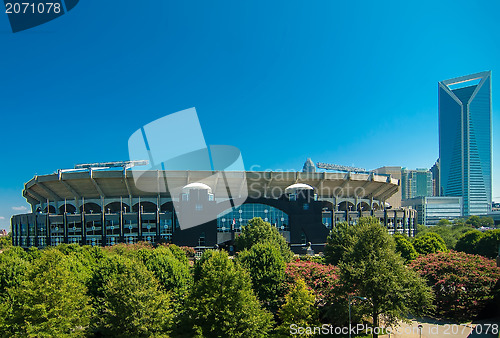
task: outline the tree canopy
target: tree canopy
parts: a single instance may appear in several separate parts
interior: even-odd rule
[[[178,330],[185,330],[184,335],[189,336],[232,337],[266,337],[272,325],[272,315],[261,307],[259,302],[252,289],[250,274],[238,264],[230,260],[227,253],[223,251],[208,250],[204,253],[202,257],[197,263],[195,269],[195,281],[186,303],[186,308],[183,317],[183,324]]]
[[[267,242],[271,243],[278,248],[285,262],[289,262],[293,255],[285,239],[274,226],[267,222],[263,221],[259,216],[249,221],[247,225],[242,227],[241,234],[235,238],[235,242],[237,250],[250,249],[254,244]]]
[[[70,270],[71,260],[55,249],[44,250],[40,258],[35,261],[28,269],[27,274],[18,287],[8,289],[8,305],[1,308],[2,327],[3,332],[7,332],[12,336],[20,337],[31,336],[59,336],[63,335],[74,336],[83,336],[85,330],[89,324],[92,313],[92,309],[89,298],[86,293],[86,288]]]
[[[430,253],[443,252],[447,252],[448,250],[444,241],[441,236],[436,233],[429,232],[423,235],[416,237],[413,242],[413,245],[418,254],[425,255]]]
[[[292,325],[293,323],[298,327],[304,327],[302,328],[319,326],[319,322],[318,311],[315,306],[315,297],[312,291],[309,290],[304,280],[299,279],[296,280],[294,285],[286,296],[284,304],[279,311],[279,317],[281,321],[281,324],[277,330],[279,334],[285,337],[289,337]],[[312,336],[313,334],[306,331],[304,335],[307,336]]]
[[[407,262],[408,262],[418,257],[418,254],[409,238],[407,236],[400,234],[395,234],[393,237],[395,241],[395,245],[396,251],[400,253],[402,258]]]
[[[340,278],[345,288],[346,294],[356,295],[365,297],[369,299],[358,306],[372,317],[373,326],[378,328],[380,315],[383,314],[384,323],[389,326],[396,324],[399,320],[405,320],[409,314],[420,315],[430,308],[432,303],[432,292],[423,279],[403,264],[403,259],[396,253],[394,240],[375,217],[361,218],[358,225],[350,228],[357,240],[353,245],[348,247],[340,264]]]
[[[245,269],[250,273],[253,289],[260,301],[264,304],[265,308],[275,313],[281,304],[278,303],[285,292],[285,274],[286,264],[279,250],[270,243],[257,243],[249,249],[246,249],[239,253],[238,260]]]

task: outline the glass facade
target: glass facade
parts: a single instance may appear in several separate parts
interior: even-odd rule
[[[409,199],[417,197],[422,197],[433,196],[433,186],[432,173],[426,169],[422,169],[410,170],[403,168],[401,175],[401,181],[402,199]]]
[[[232,227],[237,232],[241,231],[241,227],[247,224],[252,219],[255,217],[259,217],[274,226],[280,231],[289,231],[289,219],[287,214],[281,210],[268,205],[255,203],[249,203],[228,210],[218,215],[217,222],[217,228],[218,232],[230,232]]]
[[[416,198],[404,201],[403,204],[416,210],[417,210],[417,220],[418,224],[427,225],[435,225],[442,219],[447,219],[451,221],[462,216],[462,197],[423,197],[421,198]]]
[[[440,154],[440,196],[462,196],[463,210],[463,216],[489,213],[491,206],[492,194],[491,181],[491,150],[491,71],[439,82],[439,132]]]

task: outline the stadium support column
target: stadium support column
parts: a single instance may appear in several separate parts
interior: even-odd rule
[[[51,228],[50,221],[49,212],[47,212],[46,216],[46,220],[47,238],[47,242],[48,240],[47,246],[51,246],[52,245],[51,236],[52,238],[51,231],[52,233]],[[47,210],[49,211],[49,206],[47,206]]]
[[[158,243],[160,242],[160,217],[161,199],[159,194],[157,197],[156,220],[156,238],[155,242]]]
[[[38,215],[36,214],[35,213],[33,218],[35,222],[35,246],[38,248],[40,248],[39,237],[39,232],[38,219]],[[12,232],[14,228],[12,226]]]
[[[87,243],[86,225],[85,213],[85,209],[83,206],[81,214],[81,223],[82,241],[82,245],[86,245]]]
[[[101,235],[102,241],[101,246],[106,246],[107,242],[106,239],[107,241],[106,234],[107,236],[106,217],[106,210],[104,204],[104,197],[101,197],[101,225],[102,223],[101,230]]]
[[[140,201],[139,200],[138,211],[137,209],[138,225],[138,236],[137,241],[142,241],[142,209]]]
[[[122,208],[120,211],[119,228],[119,233],[120,243],[124,243],[124,213]]]
[[[64,212],[63,216],[64,234],[64,243],[69,244],[68,227],[67,216],[67,212]]]

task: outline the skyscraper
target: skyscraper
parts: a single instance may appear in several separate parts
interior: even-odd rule
[[[409,199],[417,197],[428,197],[433,196],[433,185],[432,174],[430,170],[426,169],[420,169],[412,170],[403,168],[401,174],[401,183],[402,199]]]
[[[433,186],[433,196],[440,196],[440,186],[439,175],[440,167],[439,160],[438,158],[433,166],[432,166],[430,170],[432,174]]]
[[[459,196],[463,198],[463,216],[488,213],[491,209],[492,191],[491,173],[492,169],[492,142],[491,71],[486,71],[439,82],[438,88],[439,102],[439,120],[440,196]]]

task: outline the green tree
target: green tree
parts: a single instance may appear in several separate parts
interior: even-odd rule
[[[479,240],[477,247],[477,253],[483,256],[490,258],[495,258],[499,254],[500,246],[500,228],[495,230],[491,230],[485,231],[483,236]]]
[[[71,272],[70,267],[71,261],[58,251],[53,249],[46,249],[42,254],[40,258],[35,261],[28,270],[26,277],[19,286],[8,289],[8,305],[1,309],[5,312],[0,315],[4,318],[2,330],[10,336],[22,337],[29,336],[82,336],[91,319],[92,311],[89,298],[86,294],[86,288]]]
[[[456,250],[470,254],[478,254],[478,244],[481,238],[484,237],[484,233],[476,229],[467,232],[462,235],[459,239],[456,245]]]
[[[195,281],[190,294],[187,299],[182,328],[186,331],[181,333],[187,336],[210,337],[266,337],[272,323],[272,315],[261,308],[260,304],[251,287],[251,279],[247,271],[238,264],[233,263],[226,252],[210,250],[205,252],[200,260],[195,265]]]
[[[347,294],[353,294],[366,297],[369,301],[361,302],[358,306],[363,311],[371,316],[373,327],[379,327],[379,319],[381,314],[386,326],[392,326],[401,320],[405,320],[408,314],[421,315],[432,306],[432,292],[423,279],[404,265],[401,257],[396,253],[394,240],[376,218],[368,217],[360,219],[358,226],[352,228],[356,233],[357,241],[353,246],[349,247],[340,264],[340,279],[344,286]]]
[[[418,254],[415,249],[408,237],[401,234],[395,234],[393,237],[395,241],[396,249],[396,251],[400,253],[402,258],[407,262],[408,262],[418,257]]]
[[[494,227],[494,222],[493,218],[484,216],[485,217],[481,217],[481,226],[486,227]]]
[[[179,249],[182,256],[174,255],[171,250],[172,249],[165,246],[159,246],[149,255],[144,257],[143,261],[147,269],[152,272],[158,280],[163,290],[170,293],[171,297],[171,302],[174,313],[179,313],[193,280],[190,270],[189,264],[183,251]]]
[[[278,334],[286,337],[290,336],[290,330],[293,323],[299,327],[310,327],[319,326],[319,322],[318,311],[315,306],[315,295],[308,289],[304,280],[299,279],[296,280],[294,285],[286,296],[285,303],[279,311],[279,317],[281,320],[281,324],[277,330]],[[305,336],[313,336],[312,332],[305,331]]]
[[[452,225],[452,222],[447,219],[442,219],[438,221],[437,226],[445,226]]]
[[[158,281],[154,276],[141,262],[121,256],[112,256],[107,258],[108,262],[100,267],[96,272],[97,279],[103,283],[97,290],[97,295],[100,313],[96,317],[96,332],[104,336],[123,337],[149,337],[159,334],[165,334],[169,332],[172,318],[172,313],[169,302],[169,296],[160,289]]]
[[[473,215],[466,220],[466,224],[468,224],[475,228],[477,228],[481,227],[481,220],[479,216]]]
[[[12,246],[12,236],[10,232],[7,236],[4,236],[0,237],[0,250],[7,248]]]
[[[236,248],[240,251],[251,248],[254,244],[261,243],[270,242],[280,250],[281,254],[286,262],[290,261],[293,255],[285,239],[274,226],[267,222],[264,222],[259,216],[249,221],[247,225],[242,227],[241,233],[235,240]]]
[[[342,222],[336,225],[330,232],[327,238],[327,242],[324,250],[325,262],[331,264],[336,265],[342,261],[344,255],[350,247],[352,247],[357,240],[357,234],[347,222]]]
[[[281,299],[284,295],[285,291],[285,273],[286,265],[278,249],[269,243],[257,243],[248,250],[246,249],[238,254],[238,260],[245,269],[250,273],[253,289],[259,299],[267,309],[273,312],[277,312]]]
[[[8,288],[18,287],[25,278],[27,271],[29,267],[29,262],[26,260],[21,258],[16,255],[10,255],[0,254],[0,303],[6,294]]]
[[[461,235],[469,230],[473,229],[471,226],[464,223],[452,224],[441,224],[437,223],[439,224],[435,226],[430,226],[424,227],[417,232],[417,237],[424,235],[428,233],[434,233],[439,235],[444,241],[448,249],[451,250],[455,249],[456,244]]]
[[[426,234],[416,237],[413,242],[413,245],[415,249],[419,254],[424,255],[431,253],[442,252],[446,252],[448,251],[445,243],[441,236],[435,233],[426,233]]]

